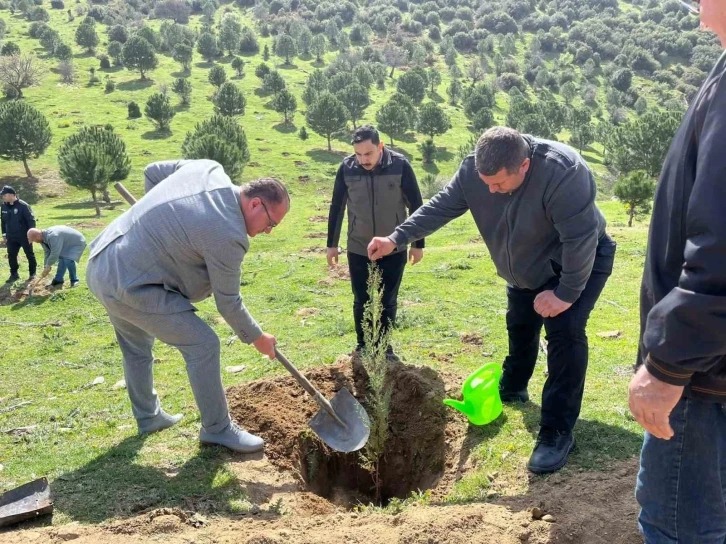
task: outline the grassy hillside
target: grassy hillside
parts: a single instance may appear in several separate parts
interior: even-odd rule
[[[227,486],[230,471],[213,451],[200,451],[196,441],[199,419],[179,353],[157,343],[156,387],[168,412],[186,414],[180,426],[146,440],[140,450],[124,441],[136,432],[126,392],[112,387],[122,376],[120,353],[104,311],[84,286],[17,301],[6,287],[0,291],[0,431],[35,425],[26,433],[0,433],[0,491],[42,475],[56,481],[58,523],[75,519],[98,521],[147,505],[179,502],[197,490],[198,479],[209,478],[210,509],[239,511],[252,505],[241,488]],[[245,57],[245,76],[237,80],[226,56],[217,61],[244,92],[248,106],[240,122],[246,131],[251,157],[242,179],[276,175],[287,183],[293,198],[290,215],[272,235],[255,238],[243,268],[242,298],[265,329],[278,337],[282,350],[301,368],[329,364],[354,346],[350,284],[326,270],[323,237],[333,177],[341,156],[351,151],[346,133],[333,141],[334,152],[328,152],[325,140],[310,131],[310,139],[303,142],[296,136],[305,119],[299,110],[292,126],[281,123],[281,115],[271,110],[253,70],[263,60],[261,54]],[[196,52],[190,76],[193,87],[191,106],[178,108],[169,133],[159,133],[147,119],[127,120],[127,103],[133,100],[143,106],[148,96],[184,73],[168,55],[159,54],[159,67],[143,82],[136,73],[118,67],[97,71],[101,83],[89,86],[89,69],[100,64],[73,42],[81,16],[70,22],[65,11],[48,9],[51,25],[72,48],[79,78],[75,85],[62,85],[53,60],[28,33],[29,22],[18,12],[1,11],[8,28],[4,41],[17,42],[22,52],[35,52],[49,68],[41,85],[25,90],[25,100],[41,110],[50,121],[54,141],[46,153],[30,163],[36,179],[26,179],[21,163],[0,162],[0,185],[13,184],[34,207],[40,228],[62,223],[81,229],[89,240],[128,206],[116,197],[97,220],[87,194],[67,187],[57,174],[57,151],[62,140],[83,125],[111,124],[125,142],[133,166],[126,187],[141,196],[143,167],[152,161],[179,157],[186,133],[212,114],[212,86],[206,78],[210,67]],[[429,239],[423,263],[407,270],[399,300],[400,316],[394,342],[405,361],[465,375],[486,361],[502,361],[507,352],[504,282],[498,277],[469,215],[456,220]],[[595,467],[637,454],[642,433],[627,415],[626,389],[636,349],[638,326],[637,304],[648,222],[627,229],[622,204],[607,198],[614,175],[604,164],[600,143],[588,147],[584,155],[597,174],[604,196],[599,202],[619,246],[615,271],[590,322],[591,359],[582,418],[576,430],[580,446],[568,471]],[[515,493],[527,486],[524,467],[533,443],[545,366],[538,365],[531,387],[534,401],[522,409],[505,408],[505,416],[497,426],[483,429],[472,447],[476,470],[458,483],[450,500],[477,500],[486,497],[488,472],[499,471]],[[429,100],[439,101],[451,118],[453,129],[435,139],[440,151],[435,165],[423,165],[417,145],[424,139],[412,133],[395,146],[410,157],[417,173],[448,177],[456,169],[458,149],[474,136],[461,106],[449,105],[445,92],[452,79],[440,55],[434,64],[443,80]],[[236,340],[209,300],[199,305],[200,314],[222,338],[222,372],[225,386],[285,372]],[[294,66],[277,66],[300,104],[307,76],[319,66],[313,60],[294,59]],[[134,466],[162,466],[172,472],[191,461],[190,477],[162,482],[143,482],[134,472]],[[654,107],[680,94],[637,74],[633,83]],[[383,90],[373,87],[365,121],[373,121],[378,108],[396,89],[390,79]],[[251,11],[227,3],[216,12],[217,23],[226,11],[238,12],[245,25],[257,26]],[[85,479],[82,474],[101,456],[110,456],[117,471],[99,471]],[[508,94],[498,91],[494,119],[503,124],[508,108]],[[534,34],[527,31],[517,42],[515,60],[521,64]],[[481,336],[481,344],[463,343],[460,336],[466,333]],[[597,76],[599,102],[605,103],[604,76]],[[554,53],[544,60],[553,71],[563,60]],[[458,62],[464,72],[475,53],[459,55]],[[245,364],[244,373],[229,374],[225,366]],[[116,83],[116,91],[104,92],[106,75]],[[0,260],[0,279],[8,275],[7,260]],[[189,26],[199,29],[202,15],[194,14]],[[624,11],[640,13],[641,7],[623,3]],[[96,30],[104,43],[106,27],[99,22]],[[260,46],[272,47],[273,37],[260,38]],[[338,54],[327,52],[323,69]],[[5,410],[24,400],[33,404]],[[161,21],[149,20],[148,25],[157,30]],[[90,385],[100,375],[105,383]]]

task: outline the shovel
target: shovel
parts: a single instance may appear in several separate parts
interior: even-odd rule
[[[353,452],[362,448],[367,442],[370,432],[370,424],[369,417],[362,405],[357,401],[347,388],[343,388],[329,401],[288,361],[286,357],[275,348],[275,356],[285,367],[321,408],[308,424],[321,440],[334,450],[342,452]]]
[[[50,490],[48,482],[46,478],[41,478],[0,495],[0,527],[11,525],[46,514],[53,513],[53,503],[50,496]]]

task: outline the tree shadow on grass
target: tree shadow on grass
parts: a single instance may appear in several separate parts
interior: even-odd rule
[[[150,79],[139,79],[137,80],[121,82],[116,85],[117,90],[124,91],[133,91],[145,89],[150,87],[154,85],[154,81]]]
[[[407,133],[402,136],[401,136],[396,140],[398,141],[411,144],[416,142],[417,141],[415,137],[414,133]]]
[[[61,475],[52,484],[55,510],[82,524],[96,524],[115,518],[129,518],[151,509],[167,507],[177,507],[205,514],[212,514],[237,518],[240,514],[232,511],[232,502],[255,501],[266,502],[275,493],[296,491],[296,484],[284,484],[274,486],[241,480],[225,468],[225,464],[230,460],[245,461],[261,459],[263,453],[246,455],[232,454],[220,447],[203,447],[177,470],[173,467],[164,469],[137,463],[137,457],[147,437],[133,436],[126,439],[78,469]],[[262,515],[271,519],[278,515],[263,509]]]
[[[407,160],[411,161],[412,157],[411,153],[401,148],[399,148],[395,146],[390,146],[389,144],[388,148],[392,150],[405,156]]]
[[[145,132],[140,137],[145,140],[164,140],[170,138],[174,133],[170,130],[153,130]]]
[[[293,63],[283,63],[278,66],[279,69],[286,70],[294,70],[299,69],[297,65]]]
[[[273,126],[273,129],[278,132],[286,134],[295,133],[297,129],[294,123],[286,123],[282,122]]]
[[[423,163],[423,161],[421,166],[424,171],[430,174],[436,175],[440,173],[440,169],[438,167],[434,162],[430,163]]]
[[[331,164],[338,164],[348,153],[341,151],[334,150],[329,152],[327,149],[314,149],[306,152],[306,155],[316,162],[319,162]]]
[[[454,158],[454,154],[449,151],[444,147],[437,147],[436,158],[438,161],[447,162]]]
[[[183,71],[177,71],[170,74],[172,78],[186,78],[190,77],[190,71],[185,71],[181,70]]]
[[[427,96],[434,102],[438,104],[444,103],[445,99],[438,94],[438,92],[431,93],[430,91],[427,91]]]
[[[98,68],[97,73],[102,73],[107,74],[116,73],[125,69],[124,68],[123,66],[113,66],[110,68],[103,69],[99,69]]]

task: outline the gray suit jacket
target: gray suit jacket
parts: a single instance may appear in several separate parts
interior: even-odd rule
[[[250,246],[240,205],[240,189],[232,184],[221,165],[209,160],[157,162],[149,165],[145,172],[147,194],[113,222],[91,243],[87,275],[88,288],[104,303],[121,304],[146,313],[167,314],[193,310],[192,304],[213,294],[218,311],[244,342],[251,343],[262,335],[262,330],[244,306],[239,291],[242,260]]]
[[[76,230],[63,225],[50,227],[42,231],[43,239],[41,243],[45,256],[44,263],[44,267],[50,267],[57,263],[60,257],[78,262],[86,246],[86,241],[84,236]]]

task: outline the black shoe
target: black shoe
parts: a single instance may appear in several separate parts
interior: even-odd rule
[[[53,279],[51,283],[49,284],[48,285],[49,288],[61,286],[65,283],[64,282],[63,280],[58,281],[58,280]]]
[[[72,288],[77,287],[80,283],[79,279],[71,282],[71,286]]]
[[[525,403],[529,401],[528,389],[524,389],[519,391],[511,391],[501,390],[499,391],[501,400],[504,403]]]
[[[12,283],[19,280],[20,278],[18,274],[11,274],[11,275],[5,283]]]
[[[575,447],[575,441],[574,436],[571,431],[561,431],[548,427],[541,427],[539,433],[536,445],[528,463],[528,469],[534,473],[541,474],[555,472],[564,467],[567,462],[569,455]]]
[[[36,278],[36,274],[34,273],[32,274],[30,274],[28,278],[28,281],[32,281]]]

